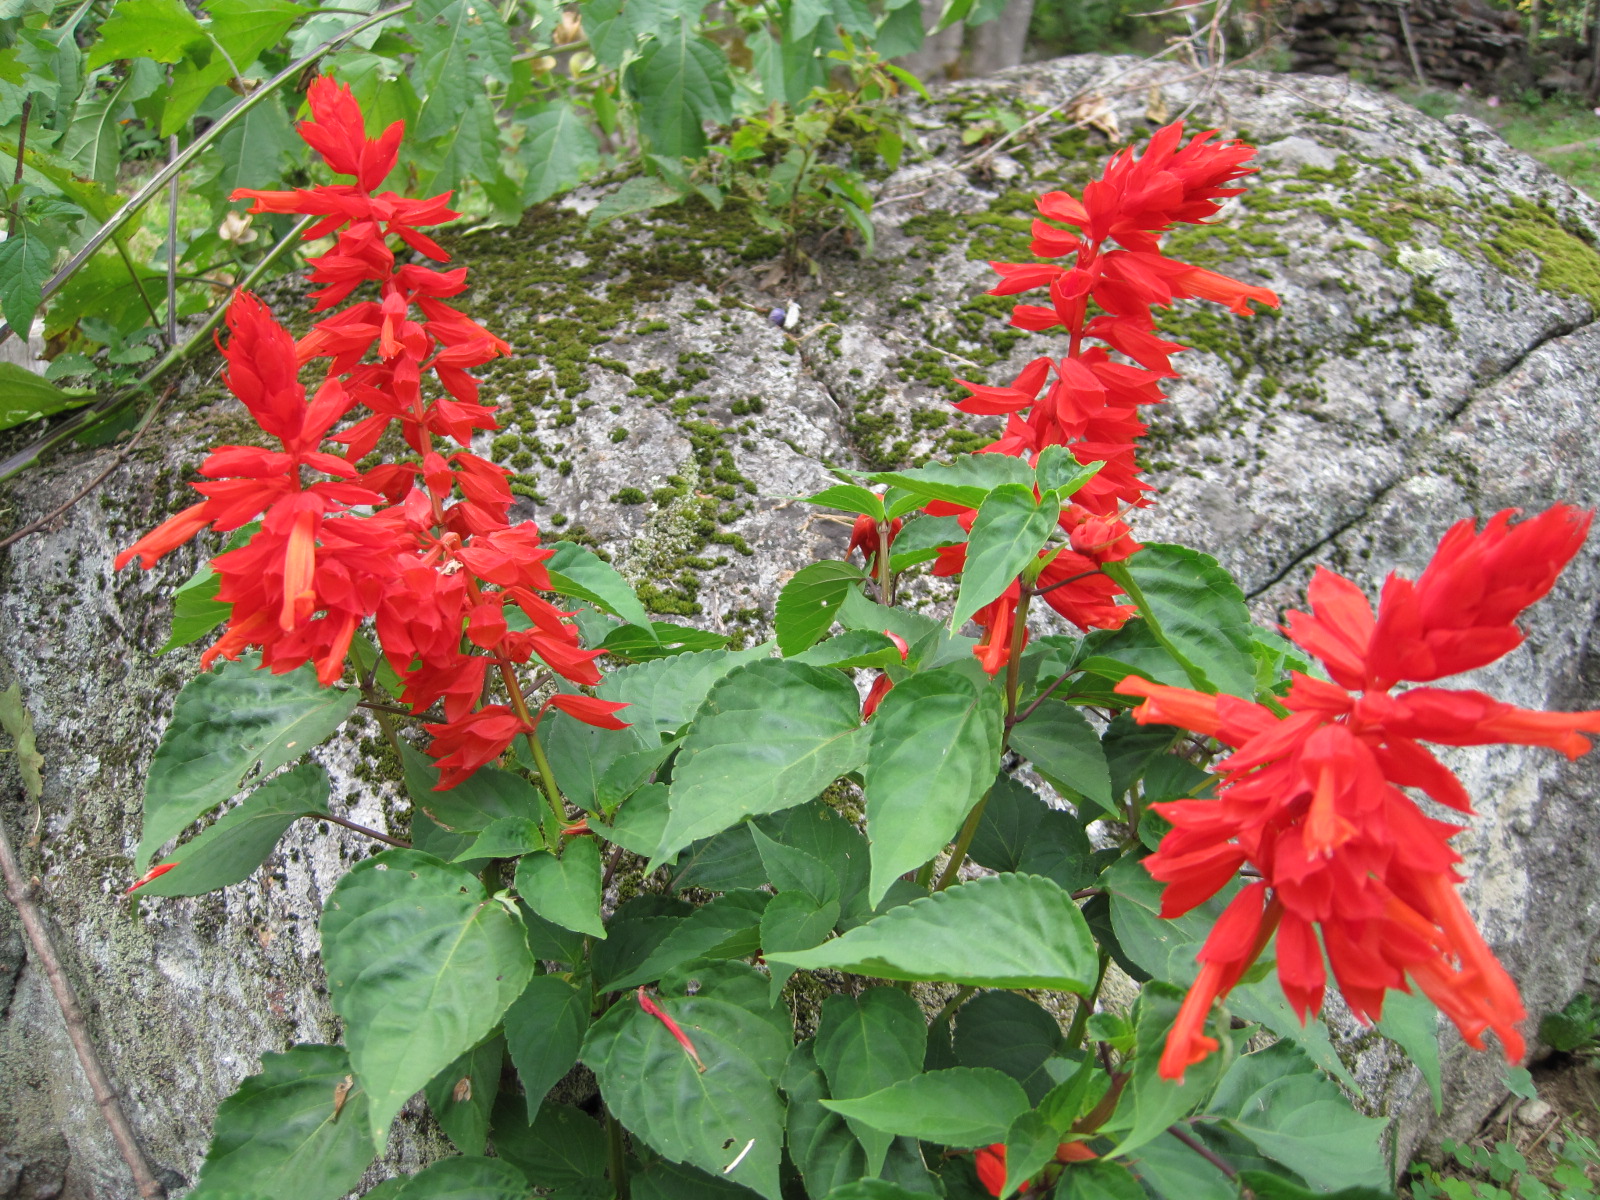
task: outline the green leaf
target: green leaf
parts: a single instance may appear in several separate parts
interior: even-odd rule
[[[480,881],[468,872],[416,851],[396,850],[361,861],[342,878],[329,899],[321,918],[322,945],[333,1009],[342,1018],[352,1063],[370,1098],[369,1126],[374,1144],[383,1146],[391,1122],[403,1104],[451,1061],[486,1037],[532,977],[534,964],[520,920],[486,894]]]
[[[429,141],[451,133],[469,110],[483,101],[485,84],[510,82],[513,74],[513,45],[497,7],[464,0],[417,0],[407,22],[418,51],[411,74],[418,93],[424,98],[422,108],[408,135],[420,141]]]
[[[417,138],[421,145],[417,151],[418,179],[417,187],[425,193],[452,189],[464,181],[475,181],[486,186],[500,182],[503,176],[499,161],[501,142],[493,108],[482,91],[474,91],[463,103],[460,109],[432,141]],[[452,0],[452,7],[466,8],[465,0]]]
[[[676,202],[685,195],[660,178],[649,176],[636,176],[624,182],[617,190],[606,195],[589,214],[588,224],[591,229],[597,229],[611,220]]]
[[[1064,1169],[1056,1188],[1057,1200],[1146,1200],[1146,1193],[1128,1167],[1113,1162],[1098,1161],[1070,1164]]]
[[[119,59],[147,58],[170,64],[182,62],[189,48],[205,40],[205,30],[181,0],[119,0],[99,30],[99,37],[91,49],[85,66],[89,71]]]
[[[1106,569],[1140,607],[1162,643],[1188,670],[1194,687],[1251,698],[1255,690],[1255,665],[1250,617],[1243,593],[1229,574],[1212,557],[1181,546],[1148,542],[1143,550],[1121,563],[1108,564]]]
[[[294,760],[326,740],[352,712],[361,695],[357,692],[321,688],[310,665],[281,675],[256,669],[257,657],[252,655],[192,679],[182,690],[146,778],[143,833],[135,857],[135,870],[142,873],[157,850],[194,820],[238,792],[253,768],[265,775]]]
[[[809,949],[823,942],[838,924],[841,912],[838,900],[819,901],[806,893],[793,891],[778,894],[763,911],[759,932],[760,944],[764,953],[780,951]],[[775,1002],[795,969],[781,964],[770,964],[770,993]]]
[[[576,107],[567,101],[559,99],[524,121],[526,133],[519,156],[529,165],[522,193],[523,204],[532,206],[577,185],[599,168],[600,162],[599,146],[587,122]]]
[[[985,877],[903,905],[813,950],[771,955],[771,959],[809,970],[830,968],[887,979],[918,981],[939,980],[975,987],[1044,988],[1088,994],[1098,973],[1098,956],[1083,916],[1065,891],[1042,877],[1016,874]]]
[[[698,838],[718,832],[749,816],[778,811],[810,800],[841,775],[858,767],[865,753],[868,733],[860,726],[859,697],[853,685],[838,674],[782,660],[766,660],[738,668],[712,687],[678,754],[671,789],[671,815],[656,857],[667,858]]]
[[[1161,1200],[1238,1200],[1240,1193],[1238,1186],[1227,1175],[1167,1132],[1140,1147],[1137,1170],[1141,1181]],[[1204,1133],[1204,1126],[1195,1128],[1193,1136],[1200,1137]]]
[[[1382,1147],[1387,1121],[1359,1114],[1335,1084],[1318,1072],[1302,1050],[1285,1041],[1239,1057],[1221,1080],[1206,1115],[1224,1120],[1227,1128],[1251,1141],[1261,1153],[1298,1173],[1314,1190],[1329,1191],[1342,1187],[1383,1188],[1389,1181]]]
[[[1150,982],[1141,990],[1136,1025],[1136,1047],[1132,1076],[1119,1101],[1116,1112],[1106,1127],[1108,1134],[1115,1130],[1121,1135],[1112,1154],[1128,1154],[1155,1138],[1180,1118],[1204,1104],[1211,1095],[1221,1068],[1222,1054],[1214,1054],[1199,1064],[1189,1066],[1181,1085],[1159,1075],[1160,1056],[1184,995],[1180,989],[1158,982]]]
[[[1021,1185],[1054,1160],[1061,1137],[1056,1128],[1036,1112],[1020,1113],[1013,1121],[1004,1138],[1007,1174],[1001,1197],[1010,1196]]]
[[[490,1114],[499,1086],[506,1045],[503,1037],[495,1036],[459,1056],[427,1084],[424,1090],[430,1111],[458,1150],[469,1155],[483,1153],[488,1136]]]
[[[1043,448],[1035,465],[1038,486],[1041,492],[1053,492],[1062,500],[1067,499],[1101,471],[1105,463],[1099,461],[1080,464],[1069,447],[1053,443]]]
[[[1003,1141],[1013,1119],[1030,1108],[1026,1094],[1015,1080],[993,1068],[958,1067],[918,1075],[856,1100],[822,1100],[823,1106],[851,1120],[889,1134],[907,1136],[958,1148],[974,1147]]]
[[[716,1176],[751,1188],[770,1200],[779,1200],[778,1169],[783,1137],[783,1109],[773,1084],[789,1051],[789,1038],[763,1018],[713,997],[662,998],[657,1002],[689,1038],[707,1069],[702,1073],[659,1018],[646,1013],[631,997],[615,1005],[589,1030],[582,1059],[594,1071],[607,1106],[627,1128],[665,1158],[690,1164]]]
[[[1112,792],[1109,768],[1099,737],[1077,709],[1059,700],[1047,699],[1012,729],[1010,745],[1025,756],[1052,781],[1058,780],[1076,793],[1092,800],[1114,815],[1119,815]]]
[[[867,476],[871,481],[898,487],[926,499],[942,500],[977,509],[994,488],[1010,484],[1032,486],[1036,475],[1025,459],[1002,454],[985,454],[962,455],[950,463],[931,463],[923,467],[901,472],[881,472]]]
[[[659,1159],[643,1172],[630,1178],[630,1193],[633,1200],[748,1200],[756,1194],[750,1190],[686,1165]]]
[[[717,649],[685,653],[625,667],[608,673],[597,691],[601,698],[628,703],[627,715],[631,728],[649,741],[677,734],[695,715],[714,685],[740,665],[770,657],[770,646],[759,646],[734,652]]]
[[[90,90],[74,105],[71,121],[56,148],[60,158],[71,164],[74,171],[106,188],[114,187],[121,160],[122,128],[121,122],[131,103],[149,96],[161,83],[160,69],[150,60],[142,59],[132,63],[123,78],[109,91]]]
[[[540,819],[544,809],[538,794],[529,783],[508,771],[485,767],[451,789],[434,791],[440,774],[432,759],[402,742],[402,760],[406,789],[413,803],[446,829],[459,832],[480,832],[496,821],[508,818]]]
[[[94,396],[79,396],[63,390],[31,371],[15,363],[0,362],[0,429],[10,428],[24,422],[55,414],[88,403]],[[0,305],[5,304],[4,295],[8,284],[0,284]],[[40,284],[48,273],[48,261],[38,276]],[[28,328],[27,323],[13,328]],[[0,243],[0,251],[9,243]]]
[[[618,908],[608,925],[608,938],[593,947],[591,965],[597,992],[607,992],[609,982],[635,969],[660,945],[693,909],[683,902],[652,893],[634,898]],[[575,963],[581,960],[581,956],[568,960]]]
[[[763,911],[771,898],[766,893],[750,890],[739,890],[730,892],[697,909],[686,919],[678,923],[671,933],[636,967],[623,976],[606,980],[605,991],[622,990],[660,978],[670,969],[700,958],[743,958],[760,950],[759,930]]]
[[[645,785],[632,794],[616,813],[609,828],[597,821],[591,821],[590,827],[598,835],[635,854],[648,857],[659,843],[669,815],[668,801],[669,789],[666,784],[654,783]]]
[[[216,168],[202,179],[197,178],[217,208],[222,208],[235,188],[261,188],[276,184],[305,155],[304,146],[282,105],[269,100],[253,107],[219,138],[210,155]],[[162,118],[164,129],[174,113],[169,108]],[[173,127],[181,129],[183,122],[178,120]]]
[[[631,726],[623,731],[597,728],[562,712],[551,712],[541,722],[539,735],[565,797],[594,814],[611,810],[645,784],[673,749],[673,744],[662,744],[652,730]],[[619,715],[625,721],[633,714],[625,708]]]
[[[528,1187],[522,1176],[509,1163],[483,1157],[454,1157],[440,1160],[417,1174],[409,1177],[397,1191],[385,1196],[382,1200],[528,1200]],[[378,1194],[371,1191],[368,1200]]]
[[[324,767],[307,762],[271,779],[195,838],[179,846],[173,853],[172,869],[139,888],[139,895],[192,896],[218,890],[247,879],[273,850],[284,831],[299,817],[327,815],[331,785]]]
[[[557,975],[534,976],[516,1001],[506,1010],[503,1020],[507,1049],[525,1093],[528,1118],[533,1120],[550,1089],[568,1073],[577,1060],[589,1022],[590,1004],[588,993]]]
[[[366,1117],[367,1095],[359,1085],[350,1089],[336,1115],[337,1090],[349,1080],[351,1068],[343,1047],[300,1044],[283,1053],[264,1054],[260,1072],[247,1078],[217,1109],[211,1143],[192,1195],[197,1200],[276,1200],[291,1195],[300,1200],[336,1200],[355,1187],[373,1157]]]
[[[545,1103],[531,1119],[525,1118],[523,1108],[513,1095],[501,1094],[493,1111],[492,1133],[496,1154],[522,1172],[528,1183],[541,1188],[560,1189],[605,1177],[608,1159],[606,1137],[600,1122],[572,1106],[553,1102]]]
[[[957,630],[981,608],[999,598],[1036,558],[1056,526],[1059,509],[1054,503],[1039,504],[1029,486],[1022,484],[1003,484],[985,496],[969,536],[966,561],[951,621],[951,630]]]
[[[1405,1058],[1418,1067],[1429,1086],[1436,1113],[1442,1114],[1443,1101],[1438,1039],[1439,1035],[1439,1013],[1430,1000],[1423,994],[1395,991],[1386,996],[1382,1016],[1378,1024],[1379,1031],[1403,1050]],[[1544,1028],[1541,1024],[1540,1033],[1545,1041]]]
[[[585,600],[656,637],[648,612],[631,587],[615,568],[592,552],[572,542],[563,541],[555,544],[553,557],[544,562],[557,594]]]
[[[1053,1016],[1032,1000],[1012,992],[996,991],[979,993],[962,1006],[956,1014],[953,1048],[957,1064],[970,1067],[985,1066],[999,1069],[1017,1081],[1027,1093],[1031,1104],[1038,1104],[1052,1089],[1053,1083],[1043,1064],[1060,1053],[1064,1041]]]
[[[988,677],[965,662],[921,673],[899,683],[887,694],[871,725],[871,740],[864,773],[868,833],[871,843],[870,903],[878,903],[896,878],[932,859],[955,836],[965,818],[990,787],[998,765],[1004,732],[1004,704],[1000,690]]]
[[[199,640],[228,619],[232,610],[232,604],[215,600],[222,581],[206,563],[175,592],[173,598],[173,624],[168,640],[157,653],[162,654]]]
[[[1271,1173],[1259,1171],[1241,1171],[1238,1181],[1259,1200],[1394,1200],[1394,1193],[1380,1188],[1361,1186],[1342,1188],[1335,1191],[1313,1190],[1302,1187]]]
[[[20,684],[14,683],[5,691],[0,693],[0,726],[12,740],[12,749],[22,782],[24,794],[31,800],[37,801],[42,793],[42,770],[45,760],[37,750],[35,731],[31,715],[23,701]]]
[[[872,668],[881,669],[900,665],[903,660],[898,646],[883,634],[852,630],[841,633],[794,656],[792,660],[813,666],[823,666],[841,669]]]
[[[925,1191],[915,1191],[900,1184],[881,1178],[863,1178],[842,1185],[826,1194],[826,1200],[920,1200],[929,1193]]]
[[[975,862],[992,870],[1044,876],[1069,892],[1090,885],[1098,872],[1088,838],[1081,824],[1070,813],[1050,808],[1032,789],[1010,777],[1002,775],[996,778],[968,853]]]
[[[854,514],[871,516],[876,520],[882,520],[884,515],[884,504],[883,497],[859,485],[844,484],[833,486],[803,498],[806,502]]]
[[[607,935],[601,915],[602,877],[599,850],[594,838],[569,838],[560,859],[547,850],[525,855],[517,862],[516,890],[536,913],[562,927],[603,939]]]
[[[33,318],[41,302],[43,284],[50,274],[60,243],[31,222],[24,219],[0,245],[0,313],[12,329],[26,331],[32,328]],[[35,376],[36,384],[21,378],[33,374],[14,364],[6,364],[9,368],[0,382],[23,389],[14,394],[8,386],[0,408],[0,418],[8,427],[39,414],[41,405],[49,403],[48,394],[63,395],[54,386]],[[55,411],[68,406],[60,403]]]
[[[929,561],[937,557],[939,547],[966,542],[968,535],[955,517],[936,517],[923,516],[907,521],[892,545],[890,559],[892,568],[898,572],[920,562]]]
[[[490,858],[511,858],[543,849],[545,844],[540,822],[529,817],[502,817],[491,821],[472,841],[467,847],[452,857],[452,861],[460,863]]]
[[[176,66],[162,109],[160,131],[164,137],[180,130],[207,99],[214,88],[227,84],[235,69],[247,72],[254,59],[279,42],[298,17],[310,10],[286,0],[209,0],[207,6],[211,19],[204,32],[209,35],[197,48],[202,53],[186,55]],[[268,103],[256,107],[245,119],[264,109],[275,109],[281,122],[283,115],[282,105]],[[219,44],[225,55],[216,50]]]
[[[974,6],[974,0],[947,0],[939,18],[931,32],[935,34],[940,33],[966,18]]]
[[[714,891],[759,887],[766,882],[760,858],[752,838],[750,824],[741,824],[708,838],[696,841],[676,858],[677,868],[670,885],[674,892],[695,888]]]
[[[728,122],[732,84],[727,58],[716,44],[693,32],[693,22],[679,17],[661,31],[626,72],[625,83],[636,101],[640,130],[647,136],[652,153],[698,159],[706,150],[702,121]]]
[[[795,892],[805,895],[820,905],[841,898],[841,886],[838,873],[833,866],[805,850],[778,842],[752,825],[751,834],[768,879],[778,893]]]
[[[775,630],[779,651],[785,658],[805,651],[817,642],[833,624],[839,607],[854,585],[867,577],[860,568],[846,562],[822,561],[801,569],[783,587],[776,602]]]
[[[922,48],[925,38],[922,11],[919,2],[901,5],[888,11],[879,24],[873,42],[874,49],[886,58],[895,58],[915,53]]]
[[[895,988],[873,987],[856,996],[834,993],[824,999],[812,1056],[827,1081],[826,1095],[845,1100],[858,1099],[916,1076],[922,1069],[927,1043],[926,1019],[912,997]],[[848,1124],[864,1151],[866,1173],[880,1173],[894,1139],[868,1125],[853,1121]],[[813,1115],[806,1131],[813,1143],[832,1141],[825,1116]],[[821,1160],[825,1149],[819,1144],[811,1151]],[[827,1156],[830,1163],[839,1152],[836,1146]],[[812,1170],[821,1169],[823,1161],[813,1161]]]

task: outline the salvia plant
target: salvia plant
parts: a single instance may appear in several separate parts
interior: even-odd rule
[[[997,442],[953,461],[841,479],[810,502],[856,517],[848,559],[806,566],[775,597],[775,640],[749,649],[685,648],[599,556],[510,521],[506,472],[470,451],[473,434],[496,427],[471,372],[508,347],[452,304],[468,283],[424,230],[452,217],[445,194],[417,201],[379,190],[401,148],[399,123],[370,138],[352,93],[324,77],[299,134],[345,182],[286,191],[242,190],[257,212],[305,216],[332,248],[311,261],[315,323],[296,340],[248,293],[228,311],[225,379],[271,444],[218,447],[201,467],[200,498],[124,552],[147,566],[207,528],[230,542],[177,596],[175,645],[221,631],[183,692],[149,770],[135,896],[194,896],[244,880],[297,818],[336,822],[326,769],[304,757],[363,705],[380,719],[411,798],[410,838],[354,863],[320,915],[323,962],[344,1042],[271,1053],[221,1108],[194,1197],[337,1198],[356,1186],[417,1092],[459,1152],[368,1196],[896,1200],[919,1195],[1193,1200],[1387,1195],[1386,1125],[1352,1103],[1356,1085],[1317,1018],[1330,980],[1358,1020],[1378,1023],[1437,1084],[1436,1006],[1474,1047],[1492,1033],[1513,1063],[1524,1055],[1522,1003],[1462,904],[1453,826],[1417,798],[1469,815],[1470,797],[1428,745],[1523,744],[1582,754],[1600,713],[1531,713],[1436,681],[1491,663],[1520,645],[1517,617],[1550,589],[1587,534],[1590,515],[1566,506],[1454,525],[1419,578],[1390,577],[1376,606],[1350,581],[1323,569],[1279,635],[1251,625],[1242,593],[1211,557],[1177,545],[1139,544],[1130,523],[1152,499],[1137,462],[1143,410],[1175,375],[1154,312],[1196,298],[1245,314],[1277,296],[1164,255],[1164,232],[1211,218],[1249,172],[1252,147],[1171,126],[1114,157],[1082,194],[1039,196],[1033,263],[997,263],[997,294],[1045,293],[1012,321],[1056,340],[1009,385],[969,383],[962,410],[1005,417]],[[921,562],[955,585],[950,619],[940,623],[897,602],[903,573]],[[1047,608],[1080,633],[1037,635]],[[257,777],[261,783],[201,830],[192,829]]]

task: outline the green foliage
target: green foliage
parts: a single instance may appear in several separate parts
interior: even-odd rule
[[[1595,1049],[1600,1040],[1600,1014],[1590,996],[1580,992],[1559,1012],[1545,1016],[1539,1026],[1539,1038],[1558,1051],[1573,1053],[1586,1053]]]

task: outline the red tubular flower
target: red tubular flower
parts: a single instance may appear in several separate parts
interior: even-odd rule
[[[614,702],[582,695],[556,694],[544,703],[546,708],[555,708],[584,723],[600,728],[618,730],[630,727],[628,723],[617,718],[615,714],[629,705],[625,702]]]
[[[427,752],[436,759],[441,778],[434,790],[448,790],[468,778],[481,767],[499,758],[519,734],[531,732],[531,727],[505,705],[489,705],[457,721],[442,725],[429,724],[424,727],[433,737]]]
[[[1007,1176],[1006,1147],[1004,1143],[997,1143],[978,1149],[975,1154],[974,1163],[980,1184],[994,1197],[998,1197],[1002,1194]]]
[[[680,1045],[695,1064],[698,1072],[703,1074],[707,1069],[697,1052],[693,1044],[675,1020],[649,998],[644,987],[640,986],[637,990],[637,997],[640,1007],[644,1012],[660,1021],[670,1034]]]
[[[1199,954],[1202,966],[1162,1058],[1162,1074],[1175,1078],[1209,1051],[1204,1015],[1260,950],[1262,928],[1278,924],[1278,974],[1286,997],[1303,1019],[1319,1011],[1325,987],[1324,953],[1341,992],[1359,1017],[1377,1020],[1387,991],[1417,985],[1455,1023],[1470,1044],[1481,1049],[1483,1032],[1494,1031],[1509,1059],[1520,1059],[1525,1045],[1517,1025],[1526,1017],[1514,984],[1481,939],[1456,891],[1459,857],[1448,844],[1459,828],[1430,818],[1400,789],[1413,786],[1444,805],[1470,813],[1470,801],[1459,781],[1420,742],[1465,745],[1504,743],[1547,746],[1574,758],[1590,747],[1582,733],[1600,734],[1600,712],[1540,713],[1513,708],[1479,692],[1423,687],[1393,693],[1398,681],[1436,678],[1442,662],[1479,666],[1521,642],[1512,620],[1550,587],[1577,549],[1591,514],[1561,505],[1515,526],[1511,510],[1495,515],[1480,532],[1469,522],[1452,527],[1418,582],[1389,577],[1376,612],[1353,582],[1321,569],[1307,588],[1311,612],[1290,612],[1284,632],[1323,663],[1334,683],[1293,672],[1286,717],[1248,701],[1127,678],[1117,690],[1144,698],[1133,714],[1140,723],[1174,724],[1217,739],[1234,751],[1217,765],[1223,780],[1215,799],[1188,799],[1153,805],[1173,826],[1145,866],[1166,884],[1161,915],[1175,917],[1212,896],[1249,862],[1262,877],[1231,903]]]
[[[881,537],[878,522],[868,515],[861,515],[855,521],[845,557],[859,550],[863,555],[868,573],[874,573],[877,569],[878,556],[884,545],[891,545],[903,526],[903,520],[897,517],[888,523],[887,538]]]

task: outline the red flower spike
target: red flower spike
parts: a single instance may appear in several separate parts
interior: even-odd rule
[[[1175,1079],[1214,1048],[1202,1029],[1211,1002],[1231,988],[1276,924],[1279,983],[1302,1020],[1319,1012],[1326,985],[1324,958],[1352,1012],[1377,1021],[1388,990],[1418,985],[1475,1047],[1492,1030],[1512,1062],[1522,1057],[1524,1010],[1514,985],[1477,932],[1457,892],[1459,856],[1448,845],[1460,828],[1429,818],[1403,790],[1411,787],[1458,811],[1470,812],[1470,799],[1458,779],[1422,745],[1524,744],[1550,747],[1574,758],[1590,749],[1584,734],[1600,734],[1600,712],[1542,713],[1516,709],[1480,692],[1427,687],[1393,690],[1401,680],[1433,680],[1451,669],[1481,666],[1521,643],[1513,622],[1531,602],[1548,592],[1589,528],[1591,513],[1558,506],[1514,526],[1510,509],[1491,518],[1480,532],[1468,521],[1451,528],[1417,582],[1390,576],[1376,609],[1353,582],[1320,570],[1307,588],[1310,612],[1291,612],[1284,631],[1324,664],[1332,683],[1294,672],[1283,715],[1249,701],[1125,678],[1116,690],[1144,699],[1133,714],[1140,723],[1174,724],[1216,739],[1234,751],[1216,765],[1222,781],[1214,799],[1172,801],[1153,807],[1174,826],[1145,865],[1163,883],[1162,916],[1177,916],[1213,896],[1248,862],[1262,877],[1231,904],[1200,951],[1201,971],[1182,1008],[1162,1058],[1162,1074]]]
[[[125,895],[130,894],[180,865],[177,860],[152,867],[142,876],[125,890]]]
[[[690,1040],[675,1021],[648,997],[644,987],[640,986],[637,991],[637,998],[642,1010],[662,1023],[673,1038],[680,1044],[696,1066],[698,1072],[704,1074],[707,1068]]]

